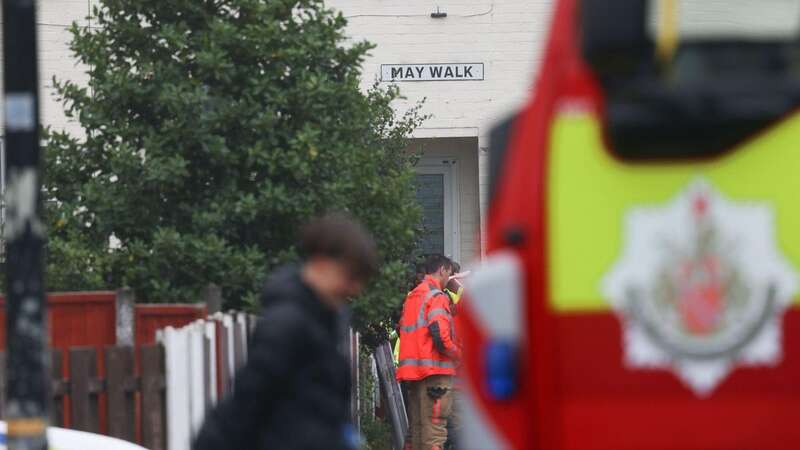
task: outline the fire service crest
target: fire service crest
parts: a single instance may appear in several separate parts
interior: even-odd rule
[[[781,359],[782,317],[798,290],[798,274],[781,253],[776,241],[774,212],[768,203],[735,202],[724,197],[705,180],[697,180],[675,198],[662,206],[643,206],[630,209],[625,219],[622,255],[602,281],[602,292],[619,316],[623,326],[625,364],[632,368],[670,369],[699,396],[708,396],[736,366],[776,365]]]

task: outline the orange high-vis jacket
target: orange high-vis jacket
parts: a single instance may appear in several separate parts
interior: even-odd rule
[[[461,348],[456,344],[450,298],[442,290],[438,282],[432,276],[426,276],[422,283],[409,293],[405,301],[399,327],[400,351],[397,374],[397,379],[401,381],[417,381],[432,375],[455,375],[457,366],[461,356]]]

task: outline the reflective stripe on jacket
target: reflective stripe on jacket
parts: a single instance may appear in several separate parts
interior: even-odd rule
[[[437,281],[430,276],[426,276],[422,283],[409,293],[405,302],[399,327],[400,352],[397,373],[398,380],[407,381],[419,380],[432,375],[455,375],[461,351],[455,340],[450,298],[442,291]]]

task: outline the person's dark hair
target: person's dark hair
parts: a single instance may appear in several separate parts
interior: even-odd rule
[[[420,283],[425,278],[426,272],[425,260],[419,260],[415,265],[415,279],[414,286]]]
[[[354,277],[364,281],[372,277],[378,270],[379,262],[376,246],[371,234],[360,224],[348,215],[341,213],[332,213],[313,220],[304,227],[301,233],[300,252],[304,259],[320,256],[339,260],[346,264]]]
[[[432,254],[427,257],[425,264],[425,274],[431,274],[436,272],[443,267],[448,268],[452,268],[453,264],[451,260],[445,256],[440,254]]]

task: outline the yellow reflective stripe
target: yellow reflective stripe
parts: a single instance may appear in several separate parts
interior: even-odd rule
[[[9,438],[20,437],[25,437],[41,435],[45,433],[47,425],[46,421],[41,418],[24,418],[20,419],[8,419],[7,424],[7,435]]]
[[[440,315],[444,315],[448,317],[449,318],[451,317],[450,313],[445,309],[444,309],[438,308],[440,309],[435,309],[431,310],[428,314],[428,324],[436,317]]]
[[[776,238],[782,252],[795,268],[800,269],[800,207],[796,196],[800,189],[800,156],[796,147],[800,134],[800,115],[796,114],[723,157],[701,162],[631,164],[614,159],[604,148],[599,121],[590,114],[569,114],[556,117],[551,128],[548,186],[548,260],[552,305],[558,311],[608,310],[609,306],[601,297],[600,289],[601,279],[610,269],[621,253],[625,213],[630,207],[666,203],[699,176],[706,178],[723,194],[737,201],[767,201],[775,210]]]
[[[418,315],[417,320],[414,324],[406,326],[400,326],[401,331],[408,333],[415,331],[421,328],[426,327],[428,323],[425,318],[425,310],[428,303],[432,298],[439,294],[443,292],[435,288],[431,287],[430,291],[426,295],[421,305]]]
[[[425,367],[450,368],[454,369],[456,365],[452,362],[446,361],[441,361],[429,359],[403,359],[398,362],[400,367],[406,366]]]
[[[460,301],[460,298],[463,292],[463,287],[459,287],[459,288],[456,293],[448,289],[445,289],[445,292],[449,295],[455,305],[456,304]]]

